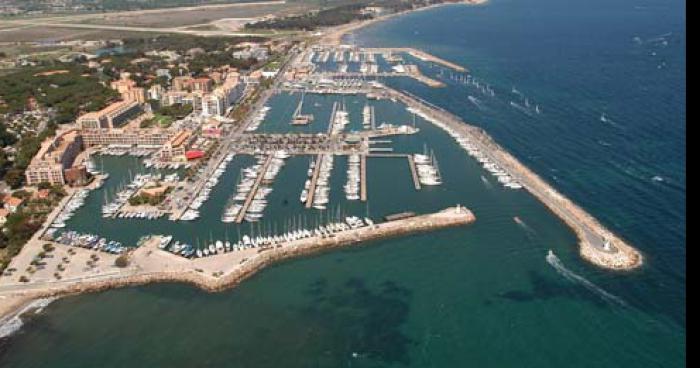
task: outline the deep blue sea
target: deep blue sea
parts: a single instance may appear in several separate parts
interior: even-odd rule
[[[644,270],[633,276],[641,282],[617,285],[651,308],[666,312],[682,325],[685,321],[686,199],[686,121],[685,7],[683,1],[647,0],[594,0],[582,2],[547,0],[493,0],[482,6],[472,7],[457,5],[412,14],[367,28],[347,40],[366,46],[404,46],[417,47],[467,67],[474,78],[494,91],[494,96],[473,84],[465,85],[448,71],[433,70],[433,75],[449,84],[448,88],[432,89],[408,80],[388,82],[393,86],[411,91],[485,129],[502,145],[560,190],[642,251],[648,260]]]
[[[686,173],[685,4],[678,0],[593,0],[582,2],[543,0],[493,0],[481,6],[451,5],[401,16],[354,33],[347,41],[366,46],[407,46],[419,48],[469,68],[469,84],[465,75],[415,60],[423,72],[448,84],[436,90],[402,78],[385,81],[394,87],[410,91],[484,128],[505,148],[644,254],[645,266],[632,272],[610,272],[581,260],[573,233],[527,192],[503,190],[444,133],[419,119],[419,135],[392,139],[397,150],[411,152],[428,145],[438,157],[445,185],[415,193],[404,163],[374,158],[368,163],[369,197],[374,217],[403,210],[432,211],[458,202],[469,206],[478,218],[472,226],[389,240],[285,262],[261,272],[230,291],[210,295],[186,285],[152,285],[59,299],[0,346],[0,366],[9,367],[670,367],[686,366]],[[102,201],[102,193],[95,193],[69,226],[130,242],[147,232],[169,232],[184,240],[236,233],[217,220],[239,169],[251,159],[237,158],[204,208],[209,214],[190,224],[107,222],[90,216]],[[299,196],[309,158],[290,158],[271,197],[270,222],[301,210],[285,200]],[[299,96],[282,94],[272,98],[270,115],[260,130],[279,131],[291,117]],[[403,122],[411,118],[401,105],[375,100],[378,121]],[[315,124],[323,124],[335,96],[307,96]],[[113,174],[106,187],[112,188],[136,160],[125,158],[105,158],[105,168]],[[345,98],[354,124],[359,125],[362,97]],[[343,187],[345,160],[340,158],[333,175],[334,189]],[[343,203],[336,190],[331,196],[334,203]],[[550,248],[558,257],[544,258]],[[321,125],[301,129],[325,130]]]

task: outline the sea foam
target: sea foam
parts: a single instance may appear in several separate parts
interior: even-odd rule
[[[45,298],[34,300],[12,315],[5,319],[0,321],[0,339],[8,337],[20,330],[23,325],[23,322],[21,316],[29,311],[34,310],[34,314],[38,314],[52,302],[58,298],[52,297],[50,298]]]

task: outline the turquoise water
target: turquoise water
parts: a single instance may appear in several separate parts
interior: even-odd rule
[[[383,241],[282,263],[263,271],[233,290],[212,295],[184,285],[152,285],[68,298],[57,301],[0,347],[0,366],[12,367],[234,366],[239,367],[427,367],[479,366],[484,367],[673,367],[685,365],[685,11],[681,2],[619,0],[561,4],[550,0],[497,0],[480,7],[452,6],[411,14],[361,31],[353,40],[366,45],[414,46],[467,66],[475,77],[495,90],[493,98],[451,79],[449,72],[421,64],[424,72],[448,82],[446,89],[433,90],[404,79],[387,81],[395,87],[411,91],[483,127],[516,156],[646,254],[646,266],[629,274],[600,270],[579,259],[573,233],[529,194],[501,189],[441,131],[418,119],[419,135],[392,139],[396,151],[422,151],[424,143],[436,151],[445,185],[415,192],[405,161],[373,158],[369,163],[369,207],[342,199],[346,161],[336,157],[331,202],[347,212],[368,213],[373,217],[404,210],[427,212],[462,202],[478,216],[473,226]],[[203,210],[204,217],[191,223],[105,221],[90,215],[90,207],[101,204],[103,193],[96,191],[68,226],[129,242],[149,232],[168,232],[183,240],[236,237],[237,227],[223,225],[218,219],[241,166],[251,163],[252,157],[236,157]],[[290,215],[319,216],[318,211],[303,211],[298,200],[309,157],[290,158],[277,179],[263,223],[282,223]],[[317,115],[311,127],[291,128],[283,123],[296,107],[299,95],[276,95],[262,131],[324,130],[334,97],[308,96],[304,111]],[[374,100],[379,121],[409,123],[410,116],[399,104]],[[105,167],[113,174],[106,188],[117,183],[136,162],[127,158],[106,158]],[[345,97],[354,126],[358,128],[364,99]],[[540,114],[511,106],[510,101],[524,107],[524,98],[541,108]],[[552,249],[560,261],[544,259],[548,249]],[[514,215],[524,220],[523,227],[513,221]],[[466,98],[477,97],[481,109]]]

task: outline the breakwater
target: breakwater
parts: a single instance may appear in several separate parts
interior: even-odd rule
[[[203,258],[187,259],[170,254],[157,248],[157,238],[134,250],[130,255],[130,266],[118,273],[90,276],[69,280],[21,285],[0,285],[0,295],[6,299],[2,303],[13,303],[19,307],[23,305],[21,301],[99,291],[121,287],[143,285],[151,283],[173,282],[191,284],[204,290],[214,292],[231,288],[269,265],[283,260],[350,245],[359,245],[365,242],[452,227],[468,225],[476,220],[474,213],[462,206],[456,206],[434,213],[380,223],[339,232],[324,236],[316,236],[290,241],[275,247],[249,249]],[[16,309],[7,308],[6,314]]]
[[[584,210],[556,190],[536,174],[520,162],[491,138],[483,129],[467,123],[450,113],[413,95],[385,87],[389,94],[404,103],[408,106],[421,112],[427,120],[456,137],[464,138],[474,145],[488,158],[507,172],[556,215],[564,221],[576,234],[579,240],[580,253],[583,258],[601,267],[612,269],[625,270],[637,268],[643,264],[643,258],[641,253],[609,230]]]

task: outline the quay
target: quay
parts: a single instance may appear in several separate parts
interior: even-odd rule
[[[237,215],[235,222],[240,223],[242,222],[257,192],[258,188],[264,177],[266,173],[273,158],[273,155],[268,155],[255,181],[251,190],[246,198],[242,208]]]

